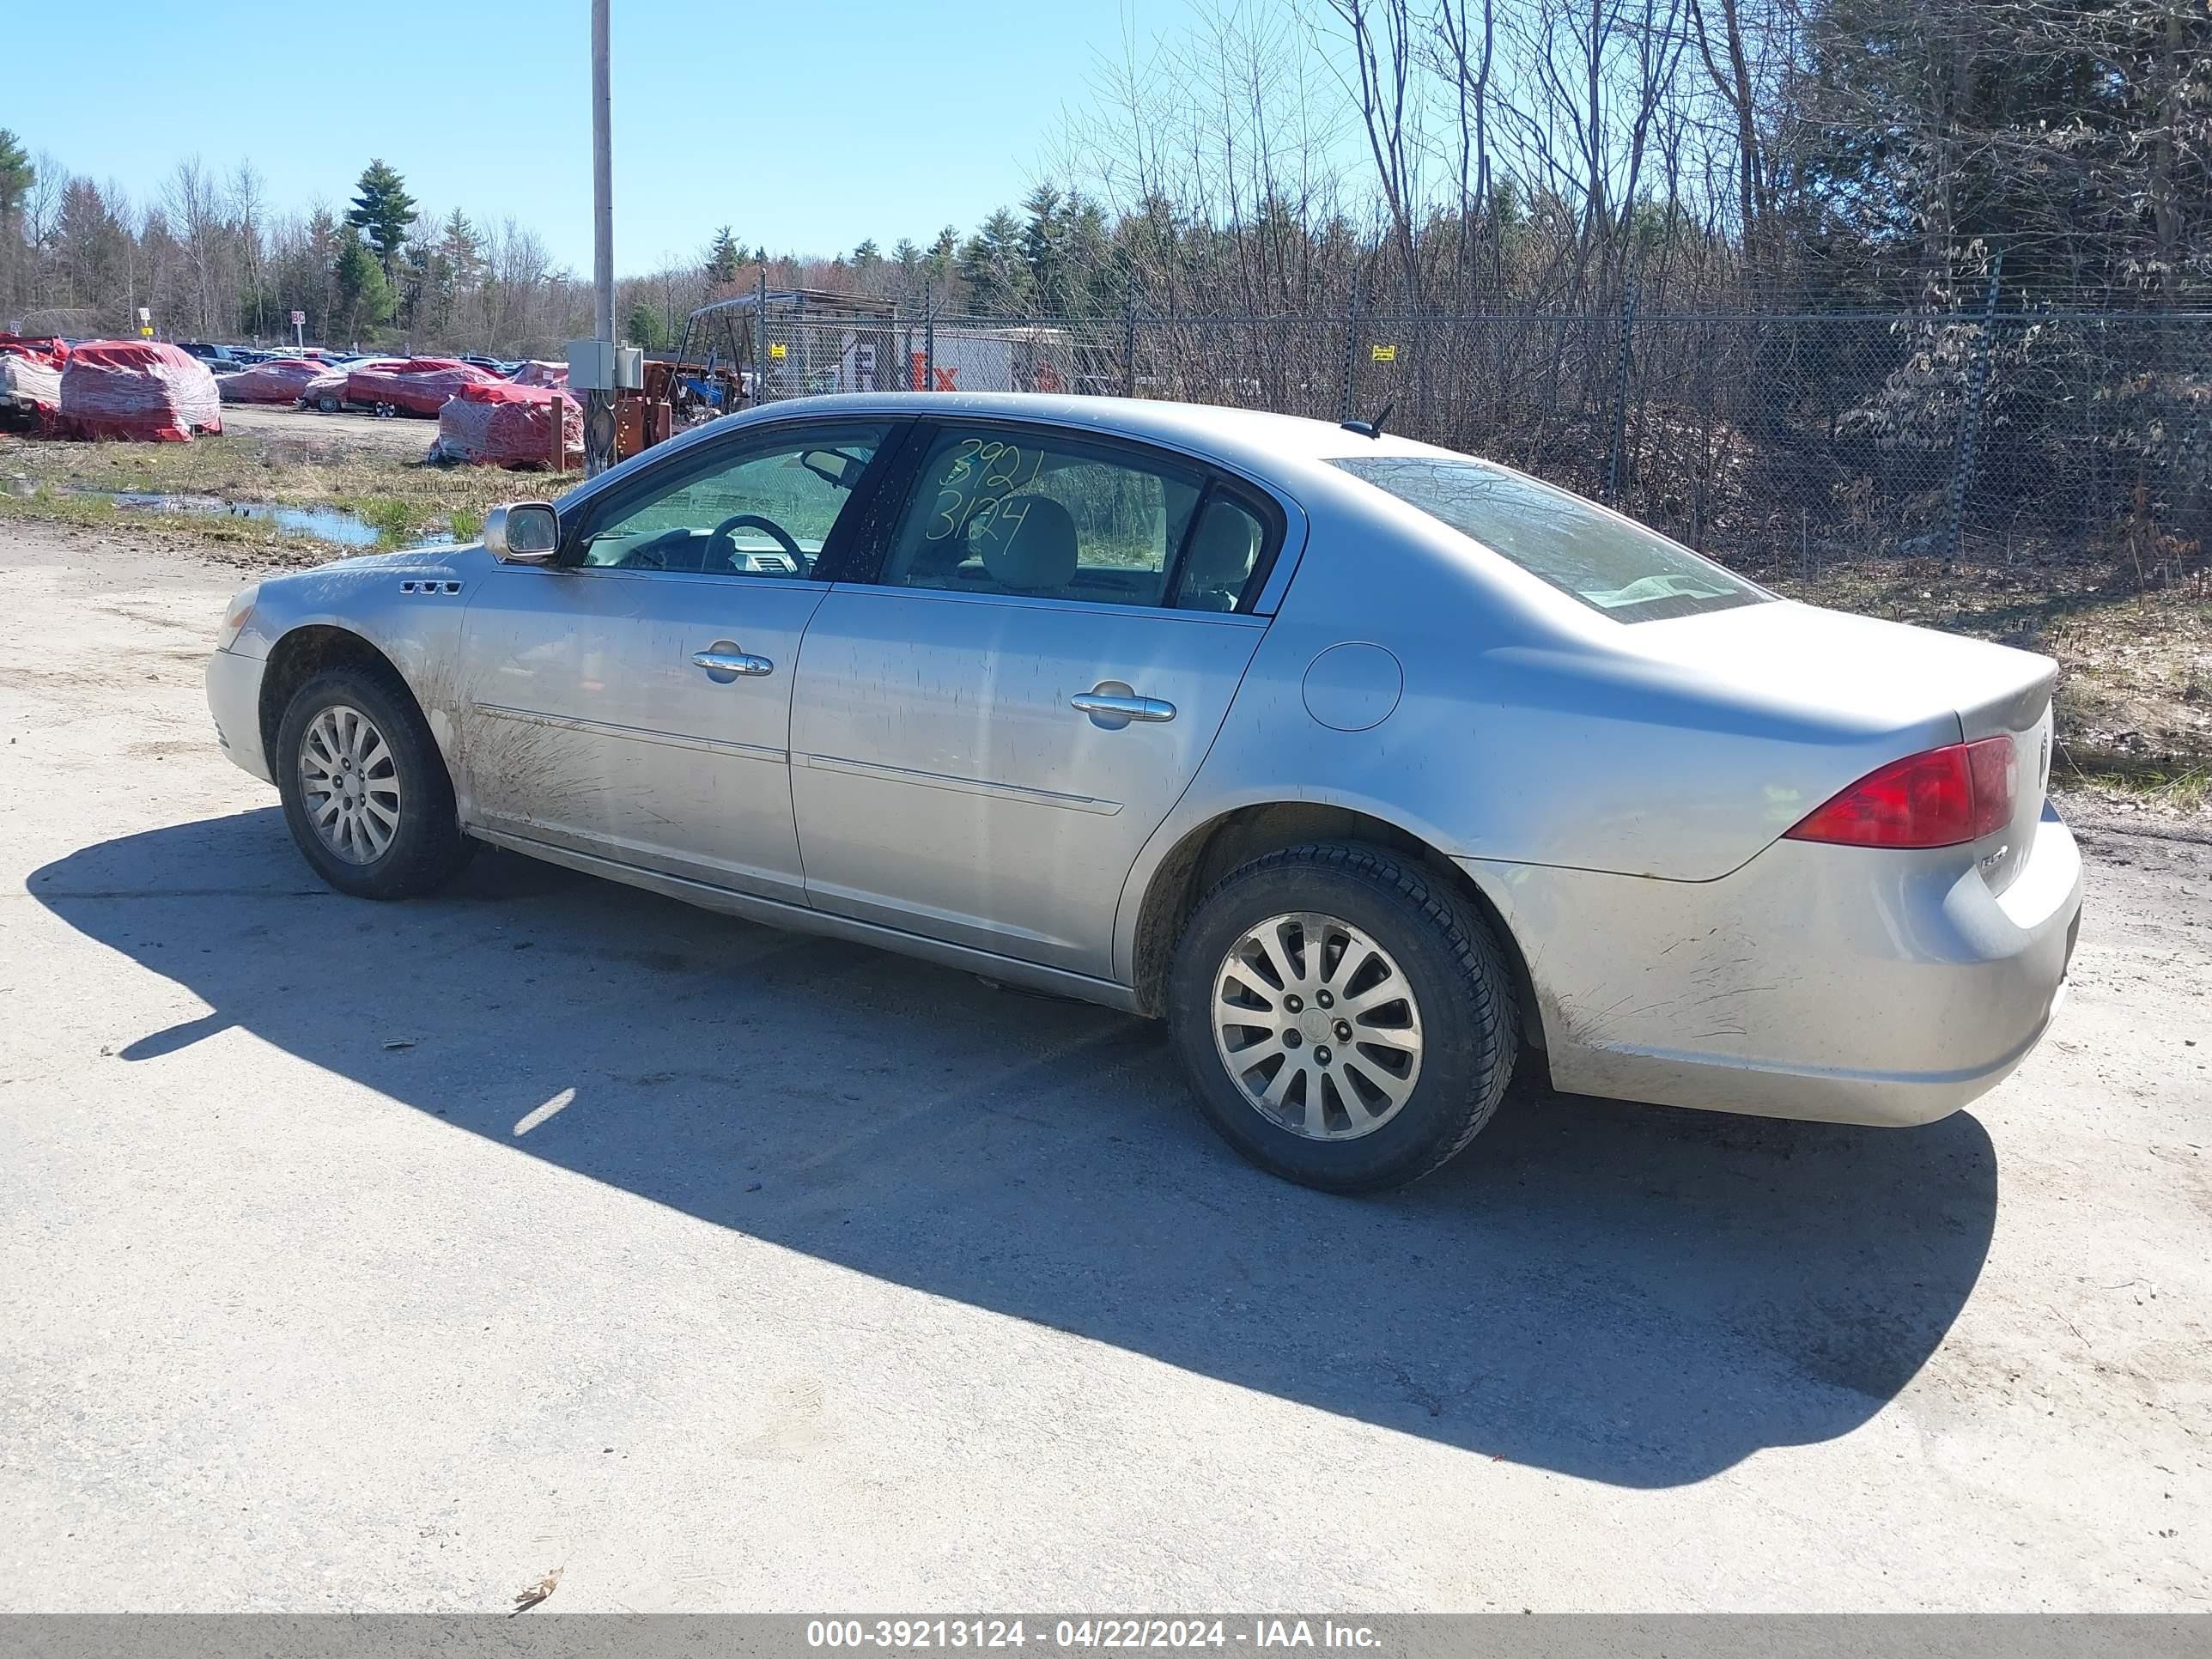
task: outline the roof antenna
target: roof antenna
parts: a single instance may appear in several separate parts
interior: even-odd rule
[[[1347,420],[1340,423],[1342,428],[1377,441],[1383,434],[1383,428],[1395,404],[1394,401],[1386,404],[1372,421]]]

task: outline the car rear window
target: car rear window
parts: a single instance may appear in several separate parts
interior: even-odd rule
[[[1460,532],[1547,583],[1615,620],[1629,623],[1694,615],[1764,601],[1771,597],[1712,562],[1633,521],[1610,514],[1571,494],[1507,470],[1470,459],[1414,456],[1337,458],[1333,464]]]

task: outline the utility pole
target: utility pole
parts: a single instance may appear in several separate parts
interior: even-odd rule
[[[615,341],[611,186],[610,0],[592,0],[591,14],[592,85],[593,187],[595,262],[595,336],[610,360]],[[610,388],[590,390],[586,414],[586,476],[595,476],[612,465],[615,443],[614,392]]]

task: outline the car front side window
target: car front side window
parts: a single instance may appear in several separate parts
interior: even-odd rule
[[[809,576],[889,431],[884,425],[854,425],[772,435],[723,453],[710,463],[681,469],[664,484],[622,501],[586,533],[578,562],[585,568],[738,575]]]

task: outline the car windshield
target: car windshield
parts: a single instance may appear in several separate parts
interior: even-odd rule
[[[1604,512],[1570,493],[1472,458],[1415,456],[1338,458],[1334,464],[1477,541],[1540,579],[1619,622],[1631,623],[1693,615],[1765,601],[1771,597],[1713,562],[1639,524]]]

